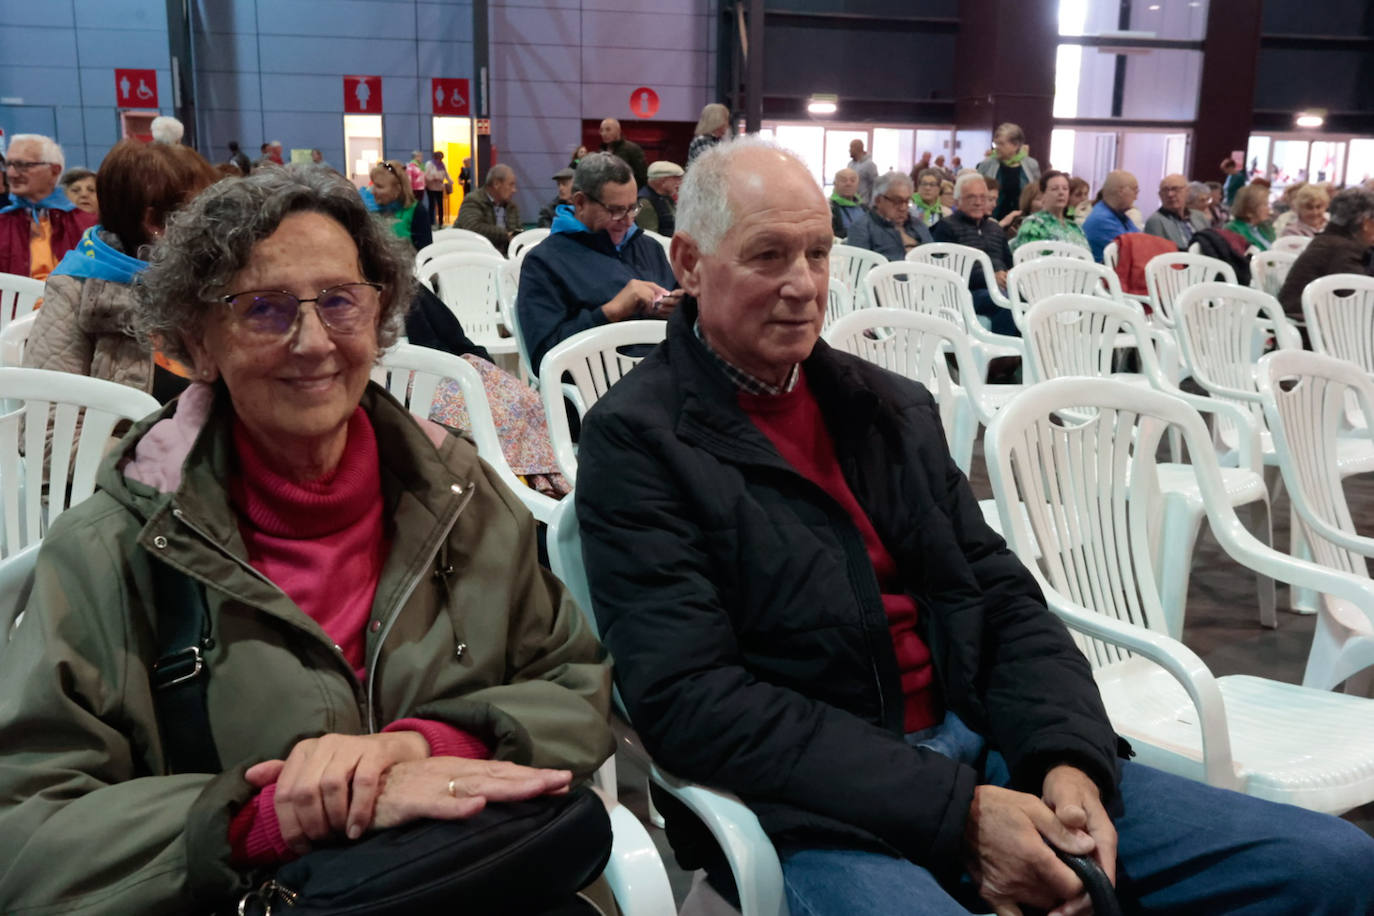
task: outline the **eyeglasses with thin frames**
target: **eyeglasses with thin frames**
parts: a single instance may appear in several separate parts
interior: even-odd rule
[[[882,195],[881,198],[893,206],[900,207],[909,207],[911,203],[910,198],[893,195]]]
[[[12,169],[18,172],[27,171],[42,166],[52,164],[42,161],[33,161],[15,160],[11,159],[6,161],[4,167],[6,169]]]
[[[628,207],[620,206],[612,207],[607,205],[597,198],[585,192],[583,192],[589,200],[606,210],[613,220],[618,220],[626,218],[634,219],[642,209],[643,204],[637,203]]]
[[[316,297],[303,299],[283,290],[245,291],[222,297],[219,301],[228,305],[235,321],[251,334],[265,338],[280,338],[293,334],[301,319],[302,305],[312,303],[319,321],[331,334],[350,335],[359,332],[374,319],[380,306],[381,284],[368,281],[356,281],[330,287],[320,291]]]

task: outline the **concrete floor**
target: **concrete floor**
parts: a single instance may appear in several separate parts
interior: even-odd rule
[[[1280,587],[1278,594],[1279,617],[1277,629],[1266,629],[1259,624],[1253,577],[1242,569],[1221,550],[1204,526],[1194,557],[1183,641],[1195,651],[1216,675],[1248,673],[1300,684],[1315,618],[1288,612],[1288,589]],[[645,770],[623,753],[618,760],[621,799],[647,823],[647,798],[645,794]],[[1362,534],[1374,534],[1374,474],[1345,481],[1352,514]],[[692,875],[677,867],[662,831],[649,828],[661,851],[679,905],[691,887]],[[1288,549],[1288,499],[1282,495],[1274,508],[1276,547]],[[980,441],[976,449],[971,483],[979,499],[992,496],[983,467]],[[1374,836],[1374,803],[1349,812],[1345,817]]]

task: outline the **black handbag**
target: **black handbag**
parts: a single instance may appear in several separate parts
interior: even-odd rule
[[[604,868],[610,854],[611,826],[604,805],[596,794],[584,787],[565,796],[494,805],[463,821],[420,821],[381,832],[359,843],[317,850],[279,868],[273,877],[241,900],[237,912],[243,916],[287,914],[294,916],[420,916],[431,913],[491,913],[531,916],[569,905],[577,890],[590,884]]]
[[[567,916],[594,908],[580,905],[575,894],[598,878],[609,858],[613,839],[609,816],[599,796],[584,785],[562,796],[545,796],[520,802],[493,804],[469,818],[455,821],[421,820],[379,832],[363,840],[318,849],[279,868],[238,901],[237,916],[262,916],[285,913],[295,916],[343,916],[471,912],[534,916]],[[151,674],[157,715],[171,772],[221,772],[222,765],[210,731],[206,701],[207,670],[202,653],[215,645],[203,587],[166,564],[153,562],[157,624],[158,657]]]

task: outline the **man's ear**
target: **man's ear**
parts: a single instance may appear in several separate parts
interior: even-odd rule
[[[698,296],[702,256],[697,242],[688,234],[679,231],[674,233],[670,246],[670,258],[674,273],[680,285],[687,293],[695,298]]]

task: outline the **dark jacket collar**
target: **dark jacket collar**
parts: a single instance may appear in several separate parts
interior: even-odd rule
[[[667,356],[681,400],[676,423],[677,436],[726,460],[793,470],[737,403],[736,389],[693,330],[698,314],[698,303],[691,297],[685,297],[668,322]],[[857,371],[821,339],[801,366],[836,442],[837,453],[843,453],[843,444],[852,441],[878,418],[882,403]]]

